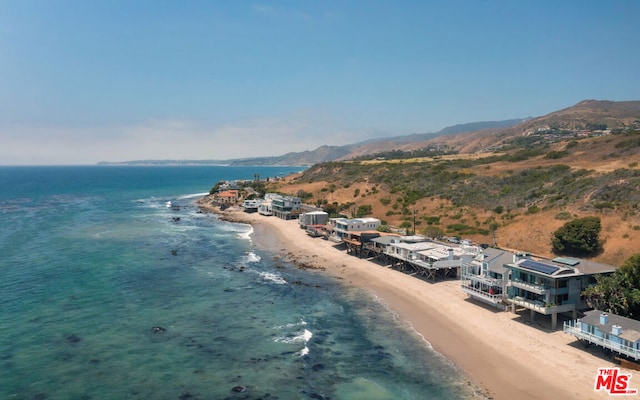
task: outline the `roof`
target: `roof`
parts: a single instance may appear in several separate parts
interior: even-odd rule
[[[456,259],[452,260],[439,260],[434,262],[432,266],[442,268],[447,268],[459,267],[461,263],[460,259]]]
[[[586,260],[579,259],[558,257],[552,260],[542,259],[533,260],[529,258],[521,259],[515,262],[510,263],[506,266],[513,268],[515,267],[521,270],[525,270],[555,278],[557,277],[583,275],[590,275],[602,273],[607,273],[615,271],[616,267]]]
[[[418,251],[425,250],[433,248],[438,245],[432,242],[396,242],[398,243],[393,243],[394,246],[399,248],[404,249],[411,251]]]
[[[331,219],[336,223],[344,223],[349,225],[356,224],[377,223],[381,223],[381,220],[376,218],[372,218],[366,217],[368,218],[350,218],[352,219],[344,218],[339,218]]]
[[[239,193],[237,190],[227,190],[229,191],[225,191],[218,193],[219,198],[220,197],[237,197]]]
[[[478,255],[480,256],[484,255],[485,256],[482,260],[482,261],[490,263],[492,261],[505,255],[509,256],[509,261],[512,261],[513,259],[512,253],[510,253],[504,250],[493,248],[488,247],[488,248],[482,250],[482,252]]]
[[[372,242],[375,242],[384,245],[388,245],[392,243],[393,241],[397,241],[398,236],[396,235],[383,235],[378,237],[371,239]]]
[[[623,332],[618,336],[624,339],[633,342],[640,340],[640,321],[617,315],[616,314],[606,313],[599,310],[593,310],[585,312],[585,316],[579,319],[582,322],[597,327],[602,331],[611,333],[613,325],[621,326]],[[605,313],[608,317],[608,324],[600,324],[600,316]]]
[[[400,239],[403,242],[424,242],[428,241],[433,242],[426,237],[421,235],[410,235],[408,236],[401,236]]]
[[[430,248],[419,252],[420,254],[430,258],[434,260],[444,260],[449,258],[450,250],[452,256],[455,255],[459,256],[461,254],[455,254],[456,253],[453,248],[441,245],[437,245],[437,247]]]
[[[481,252],[475,260],[488,263],[488,270],[499,273],[505,273],[506,269],[504,265],[509,263],[513,261],[514,254],[508,251],[503,250],[494,248],[485,248]]]

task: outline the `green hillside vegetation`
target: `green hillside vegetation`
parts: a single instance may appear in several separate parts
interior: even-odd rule
[[[370,184],[386,190],[395,203],[403,207],[411,207],[420,199],[427,197],[437,197],[448,200],[457,207],[467,206],[488,209],[500,206],[508,213],[528,212],[534,205],[540,209],[565,206],[590,195],[584,207],[593,209],[618,208],[635,211],[640,200],[640,192],[636,189],[640,184],[640,172],[635,165],[602,174],[595,174],[593,170],[574,168],[560,161],[570,155],[569,151],[549,151],[547,146],[517,150],[507,154],[491,156],[475,160],[468,159],[425,162],[382,162],[375,164],[366,164],[351,161],[322,163],[314,166],[304,172],[297,180],[301,182],[325,181],[336,186],[347,187],[365,180]],[[524,169],[504,170],[490,175],[491,165],[498,162],[517,163],[539,156],[559,162],[552,165],[541,165]],[[638,151],[640,147],[640,130],[623,135],[628,138],[615,145],[621,152]],[[473,171],[484,170],[482,174]],[[576,146],[566,146],[576,150]],[[616,157],[614,153],[606,157]]]
[[[570,220],[579,214],[615,215],[620,222],[629,221],[631,231],[639,231],[640,173],[637,160],[640,153],[640,130],[622,130],[603,137],[582,138],[557,136],[538,138],[524,137],[503,143],[499,151],[479,158],[440,156],[408,159],[406,153],[396,152],[398,156],[391,160],[392,152],[386,153],[384,160],[366,161],[338,161],[316,164],[294,178],[278,190],[291,194],[304,193],[308,202],[323,206],[330,213],[342,212],[348,216],[369,215],[382,219],[386,224],[406,228],[411,227],[417,212],[417,230],[431,235],[473,236],[476,240],[490,243],[497,230],[505,230],[516,220],[524,218],[534,221],[540,215],[553,215],[556,222]],[[551,252],[551,232],[542,245],[546,251]]]
[[[591,307],[600,310],[640,320],[640,253],[629,257],[614,274],[607,276],[599,276],[597,279],[597,285],[586,289],[583,294]]]

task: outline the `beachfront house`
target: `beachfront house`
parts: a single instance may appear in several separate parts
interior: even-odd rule
[[[273,199],[278,197],[281,195],[274,193],[266,193],[263,199],[258,207],[258,212],[260,215],[269,216],[273,215],[272,204]]]
[[[328,213],[321,211],[311,211],[300,214],[298,221],[301,228],[305,229],[309,226],[321,226],[326,225],[329,219]]]
[[[371,240],[363,246],[366,251],[366,256],[371,256],[378,260],[387,261],[388,257],[386,253],[394,241],[396,241],[400,236],[396,234],[387,233],[371,239]]]
[[[244,211],[250,213],[257,212],[262,201],[261,199],[247,199],[249,200],[244,200],[242,204],[242,209],[243,207]]]
[[[551,316],[551,329],[556,330],[558,314],[571,312],[573,320],[577,317],[577,312],[589,308],[581,295],[584,289],[596,283],[595,277],[600,274],[610,274],[616,269],[612,266],[579,259],[560,257],[550,260],[534,260],[528,257],[520,258],[514,255],[514,260],[504,266],[510,270],[510,279],[507,292],[507,300],[515,313],[517,306],[530,310],[531,320],[535,320],[536,313]]]
[[[273,215],[272,208],[272,200],[270,199],[266,199],[262,201],[258,207],[258,212],[260,215],[267,216],[271,216]]]
[[[283,219],[287,220],[296,218],[298,215],[297,211],[300,209],[301,201],[299,197],[287,196],[283,196],[279,195],[273,197],[271,202],[272,206],[272,214],[277,217]]]
[[[574,336],[578,339],[603,347],[617,353],[636,360],[640,359],[640,321],[613,314],[607,313],[597,310],[592,310],[584,313],[583,317],[579,319],[564,322],[564,332]]]
[[[494,248],[478,249],[478,255],[467,262],[463,262],[461,269],[461,290],[472,298],[497,307],[501,307],[507,288],[509,273],[509,269],[504,266],[513,261],[514,254],[508,251]]]
[[[426,278],[436,280],[438,273],[444,277],[450,276],[455,277],[462,263],[470,261],[477,253],[477,249],[472,246],[454,246],[432,241],[425,237],[418,235],[406,236],[396,237],[390,240],[390,243],[384,243],[384,252],[387,261],[393,265],[397,265],[400,269],[426,276]]]
[[[230,189],[232,190],[227,190],[219,192],[214,195],[214,202],[219,205],[234,205],[238,203],[239,199],[239,190]]]
[[[472,246],[468,243],[462,244],[457,246],[445,245],[440,243],[436,243],[437,245],[428,249],[418,251],[418,259],[427,262],[427,265],[421,266],[420,273],[426,276],[426,278],[435,280],[438,273],[443,277],[457,277],[462,265],[471,261],[478,253],[478,247]]]
[[[344,237],[349,238],[352,232],[377,231],[377,229],[381,224],[381,220],[374,218],[354,218],[350,219],[346,218],[333,218],[329,220],[329,224],[331,227],[331,236],[336,241],[341,241]]]
[[[398,261],[406,261],[410,260],[417,261],[424,261],[420,256],[418,251],[430,249],[438,245],[426,237],[419,235],[411,235],[409,236],[403,236],[395,237],[386,248],[386,254]]]

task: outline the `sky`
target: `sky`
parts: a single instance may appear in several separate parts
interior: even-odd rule
[[[293,151],[312,150],[322,145],[344,145],[368,139],[438,131],[454,124],[540,116],[586,100],[640,100],[640,0],[567,0],[505,1],[481,0],[421,1],[334,0],[246,1],[0,0],[0,165],[94,164],[98,162],[155,159],[226,159],[280,155]]]

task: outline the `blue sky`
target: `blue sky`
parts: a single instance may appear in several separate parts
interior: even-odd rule
[[[283,154],[290,151],[311,150],[323,144],[342,145],[376,137],[432,132],[460,123],[544,115],[586,99],[613,100],[640,100],[640,1],[490,1],[234,1],[64,1],[0,0],[0,164],[92,164],[101,160],[117,161],[140,159],[222,159]]]

